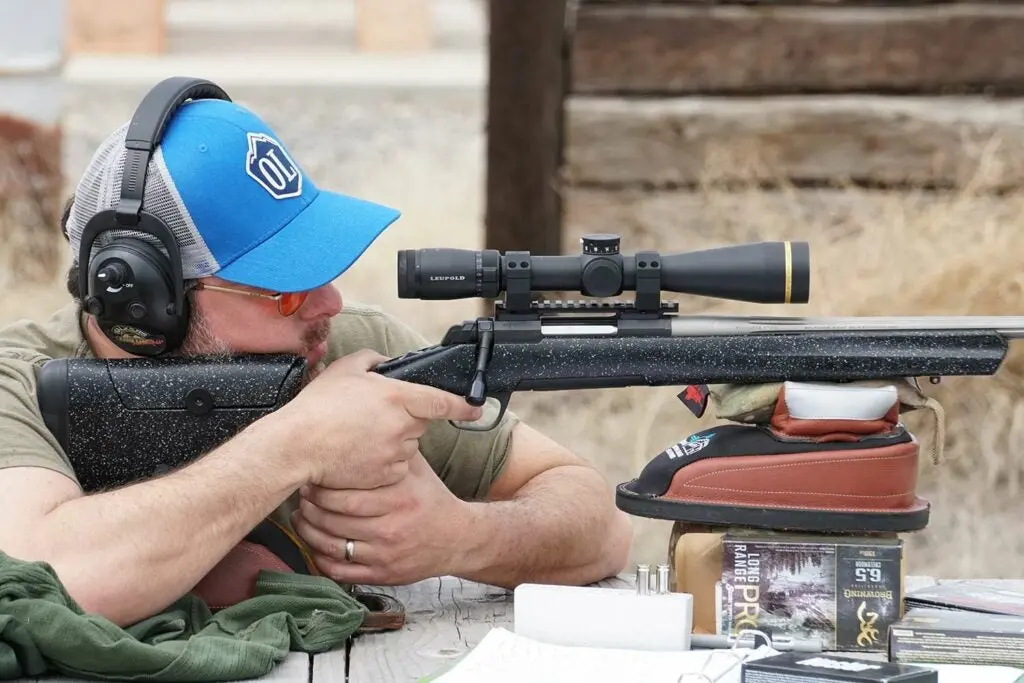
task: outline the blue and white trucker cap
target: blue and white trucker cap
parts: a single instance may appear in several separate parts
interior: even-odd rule
[[[316,187],[265,122],[240,104],[221,100],[199,100],[186,103],[173,115],[150,162],[143,196],[143,209],[163,219],[171,229],[180,248],[185,280],[215,275],[231,282],[282,292],[310,290],[332,281],[350,267],[386,228],[400,216],[400,211],[376,203]],[[125,155],[126,122],[99,145],[77,186],[66,229],[73,253],[77,257],[83,228],[95,213],[116,206],[119,200]],[[102,233],[93,245],[93,253],[120,235],[140,236],[164,251],[158,240],[126,229]]]

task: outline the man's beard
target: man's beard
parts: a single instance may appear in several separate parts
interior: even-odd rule
[[[232,350],[229,344],[215,335],[208,321],[198,307],[192,309],[189,329],[179,351],[173,355],[187,356],[202,356],[212,358],[226,359],[238,354]],[[330,321],[322,320],[303,334],[302,347],[295,355],[305,356],[314,347],[327,339],[330,329]],[[326,365],[322,359],[313,366],[306,369],[303,384],[307,384],[323,371]]]
[[[235,355],[229,345],[214,334],[207,319],[198,307],[193,307],[190,314],[189,327],[186,336],[178,350],[174,355],[187,356],[203,356],[222,359]]]
[[[314,347],[328,339],[330,328],[330,320],[322,320],[303,334],[303,348],[301,352],[304,355],[310,352]],[[316,378],[325,368],[326,364],[323,357],[312,366],[307,367],[305,380],[306,384]]]

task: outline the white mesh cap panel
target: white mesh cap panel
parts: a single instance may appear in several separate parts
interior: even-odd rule
[[[184,206],[165,164],[161,149],[158,147],[150,160],[144,189],[142,209],[164,220],[171,230],[180,248],[184,279],[195,279],[213,274],[220,268]],[[76,189],[75,196],[68,220],[68,235],[74,258],[78,256],[83,230],[92,216],[100,211],[114,208],[119,200],[126,153],[124,145],[128,123],[126,122],[105,139],[94,154]],[[130,236],[142,238],[166,254],[166,250],[157,239],[146,234],[128,230],[112,230],[100,234],[93,243],[90,260],[99,248],[122,236]]]

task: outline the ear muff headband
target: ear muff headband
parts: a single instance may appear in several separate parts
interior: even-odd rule
[[[171,77],[157,84],[142,100],[129,123],[125,140],[126,154],[119,201],[115,208],[102,211],[91,218],[83,230],[78,256],[79,284],[87,310],[96,316],[102,330],[120,348],[137,355],[156,356],[176,349],[186,336],[189,320],[181,255],[172,231],[162,219],[141,209],[150,159],[174,113],[185,101],[197,99],[231,100],[224,90],[208,80],[185,77]],[[100,234],[107,231],[125,229],[150,235],[160,241],[169,256],[164,255],[144,240],[133,237],[117,239],[103,248],[90,263],[92,245]]]

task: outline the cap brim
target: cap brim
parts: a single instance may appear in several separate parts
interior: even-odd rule
[[[317,288],[334,280],[355,263],[380,234],[401,215],[398,210],[376,203],[336,193],[321,190],[310,204],[278,232],[215,273],[217,277],[236,283],[282,292],[302,291]]]

